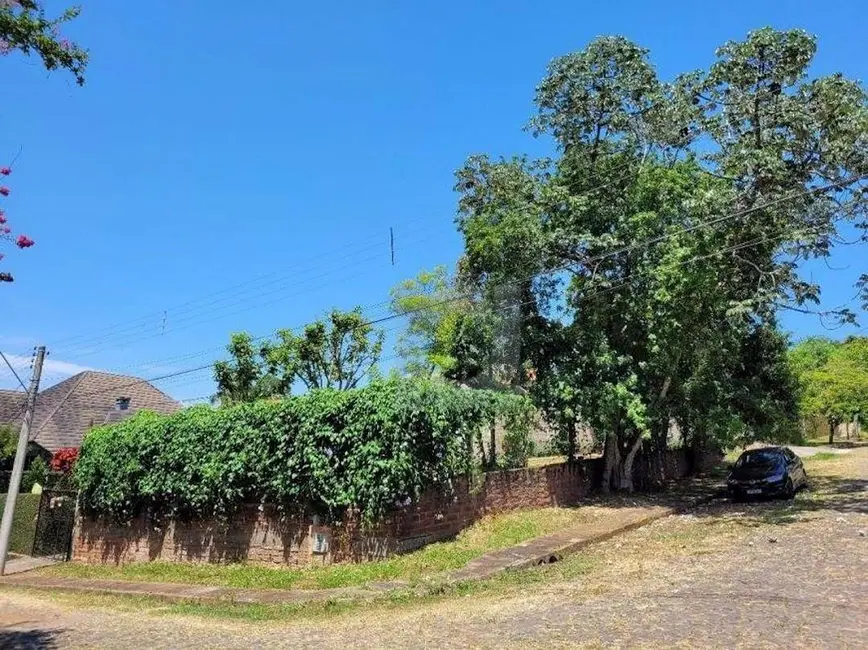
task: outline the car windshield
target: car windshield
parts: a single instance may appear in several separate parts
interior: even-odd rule
[[[780,463],[783,457],[781,452],[777,450],[752,450],[742,454],[737,461],[735,466],[736,468],[755,467],[762,467],[774,465]]]

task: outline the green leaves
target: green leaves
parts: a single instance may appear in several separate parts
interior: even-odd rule
[[[289,395],[295,382],[300,381],[307,389],[330,388],[345,390],[356,387],[376,366],[382,353],[385,333],[376,331],[364,318],[360,307],[348,312],[333,310],[325,321],[316,321],[307,325],[300,336],[289,329],[278,330],[276,340],[263,342],[257,350],[253,343],[254,339],[248,333],[234,333],[226,350],[232,355],[230,361],[218,361],[213,368],[218,390],[214,400],[223,405],[230,405],[270,397],[279,397]]]
[[[79,85],[84,85],[84,74],[89,58],[87,51],[66,39],[58,35],[59,28],[64,24],[78,17],[81,9],[74,7],[66,10],[56,19],[47,19],[42,2],[34,0],[0,1],[0,55],[6,54],[10,50],[17,50],[26,55],[36,53],[42,60],[46,70],[65,69],[72,73]]]
[[[274,502],[288,512],[301,509],[337,519],[352,508],[370,520],[396,506],[415,499],[432,484],[446,489],[457,476],[471,472],[475,457],[469,439],[495,417],[504,421],[507,434],[507,463],[520,464],[526,460],[532,411],[529,401],[519,396],[453,388],[441,382],[420,380],[375,381],[365,388],[345,391],[323,389],[278,401],[262,401],[217,409],[198,406],[167,417],[143,411],[119,423],[95,429],[86,436],[76,468],[82,506],[90,513],[126,520],[142,512],[190,517],[226,517],[244,503]]]
[[[803,416],[821,416],[834,423],[849,421],[868,412],[868,337],[852,337],[842,342],[835,342],[821,338],[806,339],[790,351],[790,361],[799,378],[801,390],[800,406]]]

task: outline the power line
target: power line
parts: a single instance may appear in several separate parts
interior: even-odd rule
[[[4,353],[0,350],[0,355],[3,359],[7,366],[18,382],[24,391],[28,391],[27,387],[22,380],[15,369],[9,361]]]
[[[134,380],[124,385],[105,390],[90,392],[79,397],[86,397],[101,394],[126,387],[145,383],[156,382],[213,368],[213,362],[207,364],[162,375],[154,378]],[[386,317],[366,321],[358,325],[357,328],[367,327],[384,322],[404,317],[453,302],[467,298],[467,296],[446,299],[421,308],[391,315]],[[679,262],[676,266],[691,263],[702,259],[706,259],[768,241],[773,240],[772,236],[768,235],[757,239],[741,243]],[[624,285],[637,274],[632,274],[624,279],[617,285],[599,290],[584,298],[591,298],[616,289]],[[508,304],[493,311],[500,311],[534,303],[535,299],[523,302]],[[678,229],[678,232],[670,233],[663,239],[679,234],[693,230],[695,227]],[[662,241],[658,236],[644,241],[645,246]],[[752,211],[766,207],[774,203],[769,203],[750,209]],[[599,259],[604,259],[614,253],[608,253],[604,256],[599,256]],[[734,213],[728,216],[732,217],[749,211],[743,211],[739,213]],[[722,218],[711,220],[716,223],[720,222]],[[536,277],[544,273],[537,273],[530,277]],[[817,188],[803,194],[820,190]],[[829,184],[835,187],[841,183]],[[397,358],[398,354],[390,358]],[[636,245],[632,249],[640,247]],[[779,199],[774,204],[779,203]]]
[[[320,265],[300,267],[296,266],[262,275],[250,280],[187,302],[160,312],[130,321],[123,322],[98,330],[94,333],[77,335],[54,342],[53,347],[75,342],[75,347],[84,347],[91,342],[100,346],[114,338],[129,339],[140,335],[139,329],[151,327],[161,331],[165,311],[172,318],[187,315],[179,322],[190,322],[202,315],[210,313],[215,309],[225,309],[244,304],[262,297],[279,293],[289,288],[332,275],[336,272],[381,258],[384,244],[380,242],[354,250],[345,255],[336,257],[334,252],[326,253],[310,258],[311,261],[328,257],[332,263],[328,271],[318,275],[278,286],[264,292],[260,290],[297,277],[301,273],[319,270]],[[380,252],[335,268],[332,262],[351,259],[359,254],[376,249]],[[420,234],[431,230],[435,224],[430,223],[409,232],[413,234]],[[410,238],[404,242],[410,245],[426,241],[426,238]],[[280,274],[277,278],[267,282],[261,282],[262,279]],[[176,321],[170,319],[169,330],[173,332]],[[244,291],[237,291],[238,287],[255,285]],[[207,301],[207,298],[227,293],[222,297]],[[249,296],[251,291],[259,291]]]
[[[148,338],[154,338],[163,334],[158,334],[143,337],[136,334],[130,337],[113,340],[104,340],[99,342],[96,348],[79,354],[79,356],[87,356],[98,353],[119,345],[127,344]],[[175,333],[196,325],[206,324],[239,313],[243,313],[247,309],[243,309],[220,314],[215,317],[201,321],[195,316],[191,318],[182,319],[181,323],[188,323],[185,327],[173,326],[168,333]],[[627,173],[585,190],[585,194],[599,190],[611,185],[632,175],[635,171],[631,169]],[[216,347],[185,355],[181,355],[181,358],[194,358],[220,348]],[[280,297],[262,304],[257,305],[256,308],[261,308],[282,301],[286,297]],[[317,285],[291,295],[297,296],[322,287],[322,285]],[[364,309],[386,305],[392,301],[389,300],[365,306]],[[615,169],[629,167],[635,165],[635,159],[620,165]],[[143,367],[150,364],[147,363],[122,366],[120,368]],[[267,292],[252,297],[254,298],[261,297],[279,292],[280,290]],[[262,339],[268,336],[254,338],[254,340]],[[233,307],[236,305],[227,305],[223,307]],[[639,163],[640,168],[645,163]],[[310,278],[306,280],[314,280],[317,278]],[[304,327],[300,325],[293,329]],[[370,259],[377,259],[378,255]],[[243,304],[243,300],[236,304]],[[178,359],[173,357],[168,360]]]
[[[612,169],[608,169],[606,173],[612,173],[614,170],[619,169],[631,168],[628,172],[620,176],[617,176],[595,186],[587,189],[583,193],[587,194],[604,188],[611,185],[632,175],[634,171],[632,167],[636,165],[636,160],[632,159],[624,162]],[[195,324],[203,324],[241,312],[237,311],[219,315],[218,317],[203,321],[196,322],[196,317],[182,319],[182,322],[186,322],[193,321],[187,327],[179,328],[174,327],[170,330],[173,332],[179,331],[182,329],[186,329]],[[98,341],[97,345],[103,345],[95,350],[90,350],[80,355],[84,356],[97,353],[107,349],[105,345],[109,341],[106,341],[106,337],[94,336],[90,337],[85,337],[83,341]],[[138,334],[134,334],[132,338],[128,337],[113,343],[116,345],[137,341],[148,337],[139,337]],[[683,137],[680,142],[673,143],[671,146],[677,147],[690,141],[693,136],[689,135]],[[200,309],[227,299],[223,298],[208,304],[199,306],[195,309]],[[109,333],[109,338],[118,336],[124,331],[131,329],[128,327],[124,330],[112,333],[114,334]],[[253,296],[253,298],[259,297],[276,293],[276,291],[272,291]],[[82,338],[82,334],[78,336],[60,340],[62,341],[68,341]],[[252,280],[235,286],[243,286],[255,282]],[[258,306],[260,308],[275,303],[272,301]],[[182,304],[189,304],[201,301],[201,299],[197,300],[189,301],[187,302]],[[637,167],[641,168],[644,164],[644,157]],[[224,292],[228,290],[222,290],[209,295],[215,295]],[[260,277],[266,277],[275,273],[273,272]],[[236,304],[242,304],[245,300],[241,300]],[[379,255],[369,258],[372,259],[376,259]],[[610,156],[615,158],[615,153]],[[424,228],[417,232],[423,231],[426,229]],[[173,314],[177,315],[177,314],[173,309]],[[59,341],[54,344],[57,345],[61,342]],[[272,284],[275,282],[265,283],[268,284]],[[163,323],[162,318],[159,323]],[[137,329],[134,325],[132,329]],[[235,305],[226,305],[230,307]],[[161,324],[160,330],[163,329]],[[154,317],[159,316],[155,314]],[[114,329],[110,327],[109,330]],[[413,223],[420,220],[416,220]],[[182,309],[181,313],[184,313]]]
[[[589,265],[603,260],[609,257],[664,241],[675,234],[690,232],[697,229],[712,226],[734,218],[740,218],[778,204],[798,198],[840,187],[857,182],[866,178],[865,173],[798,192],[791,193],[742,210],[691,225],[679,228],[677,232],[671,232],[620,247],[616,249],[597,256],[592,256],[580,262],[571,262],[565,265],[535,273],[526,278],[511,281],[505,284],[515,284],[528,281],[542,275],[547,275],[564,271],[579,264]],[[454,297],[420,308],[367,321],[365,325],[381,324],[397,317],[406,316],[452,302],[472,297],[471,293]],[[388,304],[388,300],[375,305]]]

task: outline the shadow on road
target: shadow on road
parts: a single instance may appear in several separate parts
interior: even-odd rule
[[[737,513],[744,515],[738,519],[744,526],[757,526],[762,524],[786,525],[795,523],[816,512],[831,512],[843,515],[854,514],[868,514],[868,480],[845,477],[815,476],[810,478],[810,490],[801,491],[793,500],[765,500],[733,503],[728,499],[722,499],[704,508],[698,509],[694,514],[700,517],[717,517]]]
[[[7,650],[43,650],[59,648],[58,637],[61,632],[60,630],[43,630],[21,631],[0,629],[0,648]]]

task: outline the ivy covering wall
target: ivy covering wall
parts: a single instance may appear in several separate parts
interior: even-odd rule
[[[343,391],[325,389],[277,401],[264,401],[225,408],[195,407],[167,416],[143,411],[124,421],[94,429],[85,438],[75,470],[83,510],[88,514],[127,520],[142,513],[192,517],[218,517],[230,515],[243,503],[275,503],[286,511],[304,511],[336,519],[352,507],[370,521],[398,505],[410,503],[431,485],[449,489],[453,478],[476,470],[479,432],[495,418],[505,426],[503,463],[518,467],[526,462],[533,411],[529,400],[517,395],[455,388],[442,382],[422,380],[381,380],[359,389]]]

